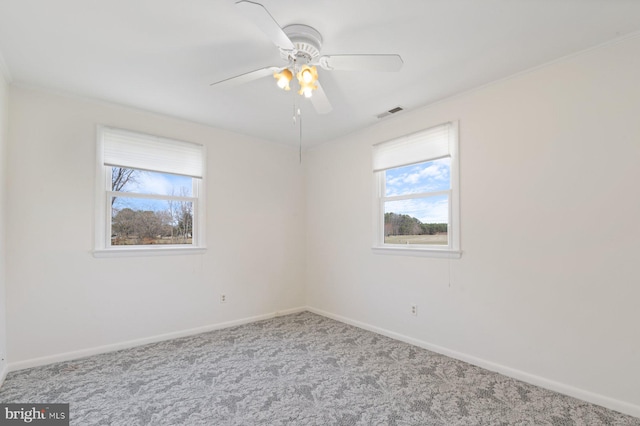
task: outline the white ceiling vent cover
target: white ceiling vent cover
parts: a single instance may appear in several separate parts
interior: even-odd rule
[[[404,110],[404,108],[400,106],[398,106],[393,108],[378,115],[377,116],[378,119],[381,119],[386,117],[400,112]]]

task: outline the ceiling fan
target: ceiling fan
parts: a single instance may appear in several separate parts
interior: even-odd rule
[[[310,26],[299,24],[293,24],[281,28],[264,6],[258,3],[247,0],[241,0],[235,3],[239,11],[256,24],[279,49],[281,58],[288,63],[283,66],[270,66],[262,68],[212,83],[211,86],[233,86],[255,80],[272,75],[277,81],[277,86],[284,90],[290,90],[290,85],[295,76],[299,88],[298,93],[310,99],[317,112],[321,114],[330,113],[332,107],[318,79],[317,66],[327,71],[336,70],[361,71],[399,71],[403,64],[402,58],[396,54],[374,54],[320,55],[323,40],[321,34]]]

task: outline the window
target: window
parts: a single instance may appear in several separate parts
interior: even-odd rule
[[[102,126],[98,130],[96,250],[96,256],[127,253],[152,254],[184,253],[189,251],[200,252],[204,249],[204,204],[203,199],[204,149],[202,145],[163,138]]]
[[[446,123],[420,132],[375,145],[373,151],[373,169],[376,181],[374,240],[374,251],[396,254],[403,253],[428,255],[444,257],[460,257],[459,233],[458,156],[457,123]]]

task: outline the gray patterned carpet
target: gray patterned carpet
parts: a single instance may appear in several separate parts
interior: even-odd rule
[[[306,312],[255,323],[72,361],[10,373],[0,391],[0,402],[51,403],[70,403],[71,425],[430,425],[640,425],[640,420],[597,406],[514,380],[450,358],[310,313]]]

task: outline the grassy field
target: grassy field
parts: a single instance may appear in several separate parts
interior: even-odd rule
[[[386,236],[384,242],[387,244],[417,244],[440,245],[444,245],[448,244],[447,234],[439,234],[435,235],[402,235]]]
[[[142,238],[141,240],[135,237],[130,238],[112,238],[111,246],[124,245],[147,245],[170,244],[192,244],[192,238],[181,238],[175,237],[173,238],[169,237],[147,238]]]

